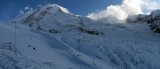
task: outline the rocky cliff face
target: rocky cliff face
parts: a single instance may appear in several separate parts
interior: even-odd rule
[[[129,16],[126,20],[127,23],[148,23],[150,25],[151,29],[152,30],[157,33],[160,33],[160,10],[156,10],[152,12],[151,13],[150,15],[146,15],[138,14],[140,15]]]
[[[153,30],[155,32],[160,33],[160,10],[155,10],[157,11],[153,11],[150,15],[151,19],[147,22],[150,24],[151,30]]]

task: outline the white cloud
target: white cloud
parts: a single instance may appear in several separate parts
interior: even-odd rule
[[[25,10],[29,10],[30,9],[27,5],[24,9]]]
[[[142,4],[141,5],[141,10],[145,13],[149,13],[154,10],[156,9],[160,9],[160,3],[159,5],[160,1],[160,0],[143,0]]]
[[[125,20],[128,16],[129,15],[133,15],[140,14],[144,13],[145,14],[149,13],[154,10],[157,9],[159,9],[160,8],[160,4],[157,3],[160,3],[160,0],[123,0],[122,4],[120,5],[112,5],[108,6],[105,10],[102,10],[88,14],[88,18],[89,17],[95,20],[101,19],[105,20],[103,19],[110,17],[117,18],[119,20]]]
[[[33,10],[32,6],[31,8],[30,5],[29,5],[25,7],[24,10],[25,11],[29,11]]]

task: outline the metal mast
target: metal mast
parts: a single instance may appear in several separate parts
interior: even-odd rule
[[[15,46],[18,44],[16,43],[17,41],[17,25],[15,21],[14,20],[15,26]]]

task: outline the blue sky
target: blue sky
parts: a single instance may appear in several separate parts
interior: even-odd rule
[[[58,4],[68,9],[73,13],[75,14],[87,16],[86,15],[89,13],[93,12],[97,10],[101,10],[106,8],[106,7],[110,5],[121,4],[121,1],[123,0],[0,0],[0,21],[6,21],[14,18],[18,15],[18,11],[29,5],[34,8],[35,7],[38,5],[53,4]]]

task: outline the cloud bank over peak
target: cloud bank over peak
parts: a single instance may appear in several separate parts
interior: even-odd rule
[[[87,17],[88,17],[95,20],[103,19],[104,20],[106,18],[111,18],[109,17],[115,18],[119,20],[125,20],[128,16],[129,15],[145,14],[147,14],[154,10],[159,9],[160,7],[160,0],[123,0],[122,4],[120,5],[111,5],[106,8],[106,9],[91,13],[89,13]]]

